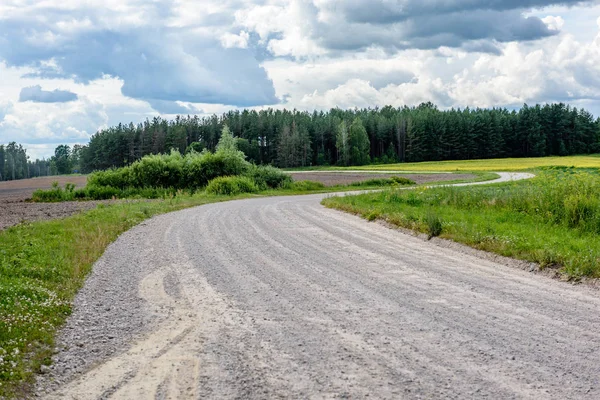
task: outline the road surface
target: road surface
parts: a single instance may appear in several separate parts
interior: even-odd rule
[[[76,301],[76,309],[60,339],[61,348],[52,377],[61,384],[48,384],[39,390],[45,398],[89,399],[222,398],[256,399],[279,398],[464,398],[600,399],[600,297],[592,288],[574,286],[480,258],[465,251],[443,247],[319,205],[323,195],[264,198],[213,204],[156,217],[122,235],[103,255]]]

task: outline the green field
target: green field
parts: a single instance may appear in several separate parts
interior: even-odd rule
[[[511,171],[516,171],[551,166],[559,166],[585,168],[600,168],[600,155],[586,155],[582,156],[549,157],[533,158],[516,158],[450,161],[411,163],[383,164],[342,168],[338,167],[320,168],[314,169],[324,169],[382,171],[412,171],[435,172],[478,171],[494,171],[498,172]]]
[[[483,250],[497,253],[506,256],[538,263],[543,267],[557,269],[570,278],[575,279],[582,277],[600,277],[600,181],[600,171],[591,169],[553,168],[538,171],[538,176],[532,180],[479,187],[452,187],[422,188],[408,191],[392,190],[355,196],[335,197],[324,200],[326,206],[357,214],[369,220],[384,220],[394,225],[453,240]]]

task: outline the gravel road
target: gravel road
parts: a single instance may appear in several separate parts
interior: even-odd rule
[[[109,247],[77,297],[75,311],[61,335],[53,369],[41,377],[37,394],[49,399],[114,399],[221,398],[257,399],[278,398],[473,398],[600,399],[600,298],[594,289],[560,282],[486,259],[458,246],[445,247],[320,206],[321,195],[253,199],[208,205],[156,217],[130,230]],[[504,179],[523,176],[502,174]]]

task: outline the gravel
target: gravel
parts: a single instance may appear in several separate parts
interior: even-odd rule
[[[432,242],[320,206],[321,195],[252,199],[207,205],[154,218],[124,234],[104,253],[75,301],[75,311],[60,336],[53,369],[39,378],[38,393],[43,398],[245,398],[513,398],[599,399],[600,395],[600,301],[598,291],[586,286],[574,286],[511,266],[457,245]]]

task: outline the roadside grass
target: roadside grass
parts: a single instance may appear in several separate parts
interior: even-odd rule
[[[294,169],[299,171],[304,170],[308,171],[315,170],[332,170],[379,171],[418,172],[450,172],[463,171],[467,172],[476,171],[494,171],[498,172],[523,170],[553,166],[558,166],[584,168],[600,168],[600,155],[583,155],[578,156],[527,158],[515,158],[471,160],[407,163],[387,164],[381,164],[351,167],[315,167],[300,169]]]
[[[179,196],[159,201],[131,201],[99,206],[93,210],[63,219],[19,225],[0,232],[0,398],[26,398],[35,374],[43,365],[48,365],[53,351],[55,333],[71,312],[71,301],[82,285],[93,264],[101,255],[107,246],[121,234],[146,219],[155,215],[209,203],[248,196],[212,196],[202,193],[192,196]]]
[[[455,187],[419,188],[410,191],[394,190],[343,197],[332,197],[322,201],[325,206],[357,214],[368,220],[384,220],[394,225],[422,232],[430,237],[437,236],[463,243],[476,248],[505,256],[539,263],[542,268],[554,268],[572,279],[587,277],[600,278],[600,177],[600,171],[593,169],[551,168],[539,170],[536,178],[526,181],[480,187]]]

